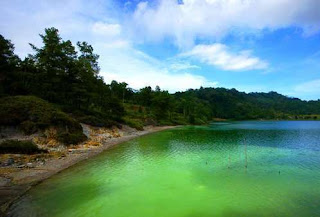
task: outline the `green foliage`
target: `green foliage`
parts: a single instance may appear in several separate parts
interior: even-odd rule
[[[66,132],[60,132],[57,137],[57,140],[61,142],[66,145],[75,145],[80,143],[86,140],[88,138],[81,132],[72,132],[74,133]]]
[[[30,135],[37,132],[38,129],[36,128],[38,128],[36,123],[32,122],[34,121],[26,120],[28,121],[23,121],[20,125],[20,130],[24,132],[26,135]]]
[[[165,120],[170,118],[170,111],[172,108],[173,104],[172,97],[168,92],[169,91],[161,91],[159,87],[157,87],[155,92],[153,94],[151,107],[152,109],[154,114],[158,120]]]
[[[14,96],[12,97],[5,97],[0,99],[0,125],[5,126],[15,126],[19,127],[22,131],[28,134],[34,133],[38,130],[43,130],[51,126],[58,128],[59,133],[63,135],[61,141],[66,142],[69,138],[73,142],[79,141],[73,144],[83,141],[84,136],[82,132],[82,128],[80,124],[75,120],[65,113],[56,108],[49,103],[41,99],[34,96]],[[76,137],[80,138],[77,140],[74,138]]]
[[[172,116],[172,120],[171,120],[173,125],[186,125],[190,124],[182,114],[178,113],[174,113]]]
[[[4,43],[4,47],[0,52],[4,53],[3,61],[11,65],[5,68],[6,73],[1,73],[5,76],[0,79],[2,89],[1,95],[34,95],[53,103],[58,104],[64,111],[73,112],[80,112],[89,115],[98,113],[106,121],[119,121],[124,114],[124,110],[122,104],[124,97],[119,98],[114,92],[118,92],[118,90],[112,91],[116,88],[111,85],[106,85],[103,80],[99,75],[98,55],[93,53],[93,47],[85,42],[77,42],[79,54],[75,51],[77,50],[69,40],[64,41],[60,36],[58,30],[54,28],[47,28],[44,33],[40,35],[43,42],[43,46],[39,48],[31,44],[35,54],[30,55],[23,61],[18,60],[14,62],[13,45],[7,40],[0,36],[0,45]],[[128,92],[127,87],[124,92]]]
[[[48,151],[41,149],[38,148],[36,144],[35,145],[32,141],[28,141],[10,140],[6,140],[1,143],[0,144],[0,154],[10,153],[23,154],[28,154],[43,153]]]
[[[90,115],[86,115],[88,116],[82,116],[76,119],[79,121],[79,122],[93,126],[100,127],[112,127],[110,126],[115,125],[115,122],[110,121],[107,119],[102,118],[98,118],[94,116]]]
[[[289,119],[291,116],[301,114],[318,114],[320,111],[320,101],[303,101],[299,99],[284,96],[275,92],[263,93],[251,93],[247,94],[243,92],[240,92],[234,89],[229,90],[224,88],[201,88],[197,90],[190,90],[184,93],[177,93],[176,95],[192,94],[199,99],[206,102],[210,105],[213,117],[228,119],[235,119],[239,120],[248,119]]]
[[[139,129],[148,124],[161,125],[184,124],[206,124],[214,118],[239,120],[250,119],[310,119],[315,120],[319,119],[320,109],[320,101],[303,101],[299,99],[287,97],[275,92],[263,93],[248,93],[240,92],[235,89],[215,88],[204,88],[171,94],[167,91],[162,90],[157,86],[154,90],[150,87],[146,87],[139,90],[132,90],[127,83],[114,81],[107,85],[99,74],[100,68],[98,62],[99,56],[94,53],[93,47],[86,42],[77,42],[77,48],[68,40],[64,40],[60,37],[58,29],[52,28],[46,28],[44,34],[40,35],[43,43],[42,47],[32,46],[34,53],[21,61],[14,53],[14,45],[0,35],[0,96],[33,95],[45,100],[36,99],[32,97],[21,98],[1,98],[0,125],[17,125],[27,134],[33,133],[37,130],[53,125],[58,127],[61,140],[69,144],[83,140],[80,134],[81,127],[78,122],[61,111],[72,113],[77,120],[95,126],[110,126],[122,122]],[[49,103],[57,105],[60,109],[53,108]]]
[[[34,96],[15,96],[11,97],[5,97],[0,99],[0,124],[3,125],[15,126],[19,125],[24,122],[28,121],[26,125],[35,125],[38,129],[42,129],[51,126],[56,126],[67,127],[71,129],[81,129],[80,125],[66,114],[62,112],[46,101],[41,99]]]
[[[129,85],[125,82],[119,83],[118,82],[113,80],[110,85],[110,88],[112,96],[119,99],[124,103],[126,101],[130,100],[134,94],[132,89],[127,87]]]
[[[149,86],[141,89],[140,90],[136,95],[138,96],[136,96],[136,100],[139,104],[143,106],[150,107],[152,103],[153,91],[151,87]]]
[[[125,124],[127,124],[129,126],[138,130],[143,130],[143,124],[141,120],[137,119],[133,119],[126,117],[124,118]]]
[[[15,78],[10,77],[10,72],[14,70],[18,64],[20,60],[17,55],[14,54],[14,46],[11,42],[10,40],[6,40],[1,34],[0,36],[0,96],[5,94],[6,93],[12,93],[17,87],[16,83],[18,83],[13,79]],[[5,84],[9,84],[10,85],[5,85]]]
[[[160,120],[158,121],[158,125],[163,126],[169,126],[174,125],[172,121],[170,120],[169,120],[163,119],[165,120]]]

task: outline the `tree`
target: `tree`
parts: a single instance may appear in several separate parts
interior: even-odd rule
[[[14,79],[15,75],[14,74],[19,64],[20,60],[18,56],[14,54],[14,45],[10,42],[12,41],[5,39],[1,34],[0,37],[0,85],[1,83],[0,91],[0,95],[2,95],[6,93],[10,93],[9,94],[13,92],[13,88],[12,84],[15,80]]]
[[[130,96],[131,95],[130,91],[131,90],[127,88],[128,84],[124,82],[118,83],[117,81],[113,80],[110,85],[111,92],[113,96],[118,98],[122,100],[123,104],[125,102],[125,98]]]
[[[77,45],[80,51],[80,55],[78,59],[80,65],[84,71],[92,73],[94,76],[98,76],[98,74],[100,70],[99,64],[98,63],[99,55],[93,53],[93,47],[86,42],[77,42]]]
[[[144,106],[150,107],[152,102],[153,94],[152,88],[149,86],[141,89],[140,90],[137,94],[138,102],[138,104],[140,104]]]
[[[36,67],[41,71],[43,85],[41,85],[40,96],[50,101],[58,103],[62,103],[70,101],[70,95],[66,93],[68,93],[71,87],[70,83],[72,83],[77,79],[78,75],[78,71],[76,67],[76,63],[77,53],[70,40],[64,41],[62,40],[57,29],[55,28],[47,28],[44,35],[40,34],[40,38],[41,37],[44,44],[42,48],[38,48],[34,45],[30,44],[35,52],[35,54],[30,57],[35,60]]]
[[[111,96],[112,92],[109,86],[105,84],[99,73],[100,68],[98,62],[99,55],[95,54],[92,46],[85,42],[78,42],[77,46],[79,50],[79,56],[70,40],[65,41],[60,37],[59,32],[56,28],[45,29],[45,34],[39,34],[43,41],[43,45],[40,49],[31,44],[35,54],[31,55],[26,63],[33,61],[34,69],[39,72],[41,84],[38,90],[33,93],[49,101],[62,105],[68,111],[72,111],[76,110],[81,113],[90,114],[95,114],[105,118],[109,118],[113,117],[119,119],[117,115],[123,115],[123,109],[120,104],[120,97],[116,96]],[[122,85],[126,90],[126,85],[124,82]],[[116,108],[119,112],[115,111]]]
[[[157,85],[156,90],[154,96],[152,100],[152,108],[155,114],[156,118],[160,120],[163,119],[167,119],[170,115],[170,110],[172,103],[172,96],[167,92],[169,91],[161,91],[159,87]]]

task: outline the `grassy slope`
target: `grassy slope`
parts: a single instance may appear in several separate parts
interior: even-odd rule
[[[6,97],[0,99],[0,126],[10,126],[17,127],[23,132],[28,135],[34,133],[38,131],[42,131],[50,127],[54,127],[57,131],[57,140],[67,145],[70,144],[76,144],[85,140],[86,138],[82,131],[80,123],[48,102],[39,98],[32,96],[14,96],[12,97]]]

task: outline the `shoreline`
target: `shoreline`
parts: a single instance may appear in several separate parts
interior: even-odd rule
[[[49,178],[54,175],[61,172],[66,169],[77,164],[78,163],[93,157],[115,146],[141,136],[161,131],[178,127],[179,126],[160,126],[158,127],[148,126],[142,131],[136,131],[120,137],[107,139],[109,140],[104,142],[103,141],[102,145],[85,149],[79,149],[79,152],[74,153],[70,153],[64,157],[60,158],[48,159],[47,163],[33,168],[24,168],[20,170],[8,173],[5,179],[1,173],[2,180],[0,180],[0,193],[1,197],[0,202],[0,216],[4,216],[8,210],[9,207],[23,195],[29,191],[33,187]]]

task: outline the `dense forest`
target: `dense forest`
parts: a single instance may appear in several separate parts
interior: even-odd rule
[[[263,93],[248,93],[240,92],[235,89],[215,88],[209,88],[191,89],[184,92],[170,93],[157,87],[154,89],[147,87],[137,90],[131,89],[127,83],[114,81],[109,84],[105,83],[99,72],[98,55],[94,53],[93,47],[86,42],[78,42],[75,47],[70,40],[63,40],[56,28],[47,28],[44,34],[40,34],[43,44],[40,48],[30,44],[34,52],[22,60],[14,53],[14,45],[0,34],[0,94],[1,98],[0,113],[0,125],[17,125],[22,123],[32,129],[45,126],[57,120],[56,116],[48,115],[46,121],[39,122],[39,118],[26,117],[22,118],[16,117],[32,110],[36,111],[33,116],[37,116],[42,108],[64,117],[59,119],[58,124],[75,121],[98,126],[108,126],[124,123],[141,130],[144,125],[204,124],[215,119],[231,119],[235,120],[256,119],[317,119],[320,112],[320,101],[306,101],[281,95],[275,92]],[[80,127],[73,124],[73,128],[77,129]],[[70,119],[66,118],[63,114],[68,114]]]

